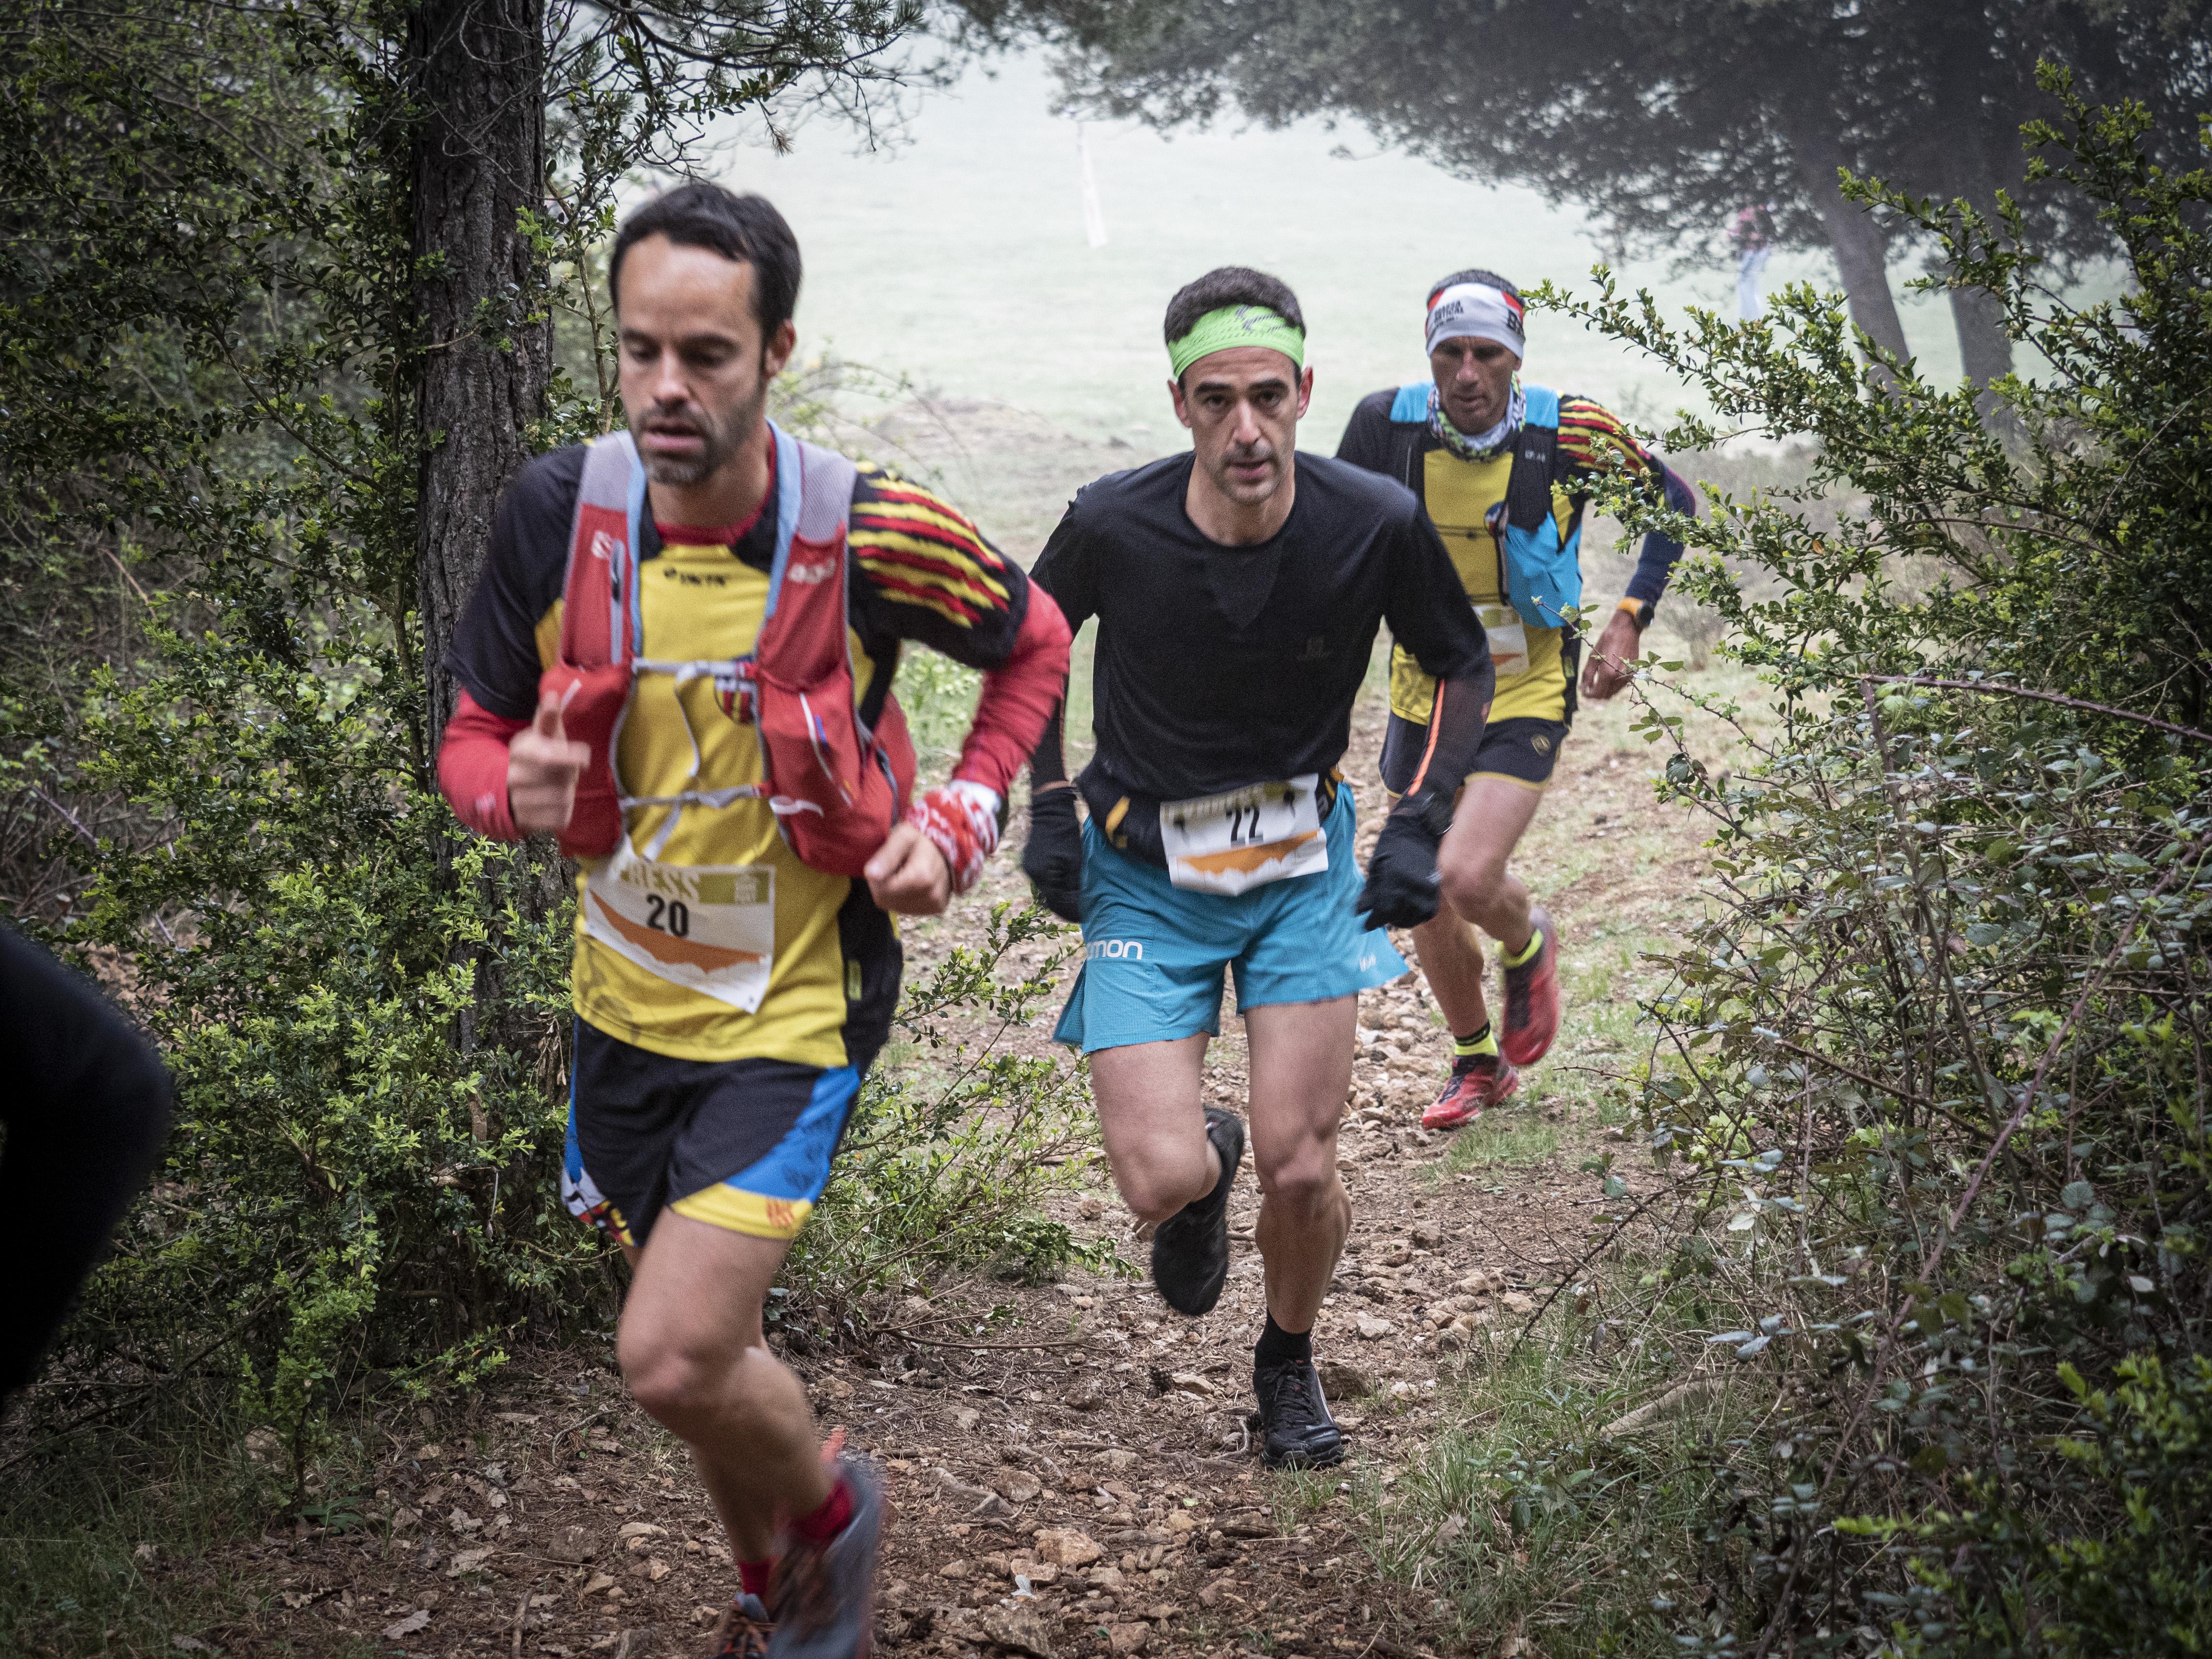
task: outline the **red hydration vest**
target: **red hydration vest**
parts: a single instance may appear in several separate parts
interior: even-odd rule
[[[860,718],[849,641],[847,530],[857,469],[845,456],[794,439],[770,422],[776,453],[776,540],[764,617],[752,653],[723,660],[663,661],[641,655],[637,550],[647,477],[629,431],[605,434],[587,449],[571,533],[558,663],[541,678],[541,690],[562,699],[566,735],[590,745],[592,761],[578,784],[574,813],[559,844],[571,857],[604,857],[622,842],[627,809],[653,805],[686,807],[726,808],[741,799],[767,799],[783,838],[804,863],[826,873],[857,877],[906,810],[916,762],[902,709],[888,694],[872,729]],[[712,677],[725,713],[758,729],[764,771],[761,784],[642,798],[622,793],[613,760],[637,675],[659,672],[684,680]]]

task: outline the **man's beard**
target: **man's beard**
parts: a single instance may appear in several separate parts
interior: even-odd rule
[[[769,378],[763,374],[753,395],[720,420],[694,404],[678,410],[665,410],[656,405],[632,422],[633,435],[641,438],[647,426],[656,422],[696,433],[702,440],[700,454],[690,459],[654,453],[640,443],[648,477],[654,483],[681,488],[699,484],[713,476],[734,456],[740,443],[757,428],[763,412],[769,388]]]

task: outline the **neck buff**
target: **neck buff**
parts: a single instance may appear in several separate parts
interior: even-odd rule
[[[1438,391],[1432,384],[1429,392],[1429,432],[1453,455],[1465,460],[1487,460],[1505,450],[1525,418],[1526,401],[1520,377],[1515,374],[1508,409],[1499,422],[1483,434],[1472,436],[1461,433],[1443,413]]]
[[[1242,305],[1217,309],[1200,317],[1189,332],[1169,344],[1171,368],[1178,381],[1189,367],[1202,357],[1221,350],[1242,347],[1260,347],[1281,352],[1291,358],[1295,369],[1303,371],[1304,333],[1276,313],[1261,306]]]
[[[1431,300],[1425,317],[1425,349],[1432,353],[1441,341],[1465,337],[1492,340],[1525,359],[1525,325],[1522,302],[1516,296],[1487,283],[1463,283],[1440,290]]]

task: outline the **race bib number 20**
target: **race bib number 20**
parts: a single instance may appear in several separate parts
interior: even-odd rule
[[[587,878],[584,904],[584,931],[619,955],[655,975],[748,1012],[757,1011],[769,986],[775,942],[774,870],[769,866],[692,866],[661,863],[637,856],[626,836],[615,851]]]
[[[1320,823],[1316,794],[1318,774],[1309,774],[1291,780],[1259,784],[1206,798],[1161,805],[1162,838],[1171,882],[1178,887],[1232,896],[1270,882],[1325,873],[1328,862],[1327,836]]]

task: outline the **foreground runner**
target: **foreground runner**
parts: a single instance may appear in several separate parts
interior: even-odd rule
[[[1297,301],[1276,278],[1235,267],[1212,271],[1176,295],[1165,316],[1176,413],[1193,433],[1194,452],[1100,479],[1079,493],[1033,570],[1073,624],[1099,617],[1093,690],[1097,757],[1073,787],[1066,782],[1057,717],[1033,760],[1032,829],[1024,865],[1055,911],[1084,922],[1086,957],[1057,1033],[1088,1054],[1105,1146],[1123,1200],[1156,1229],[1152,1274],[1170,1305],[1195,1316],[1218,1302],[1228,1267],[1226,1200],[1244,1148],[1244,1124],[1200,1099],[1206,1039],[1218,1033],[1224,968],[1232,969],[1249,1044],[1251,1138],[1263,1200],[1255,1235],[1264,1261],[1267,1317],[1254,1363],[1269,1465],[1333,1464],[1344,1452],[1312,1363],[1310,1333],[1346,1234],[1351,1206],[1335,1170],[1335,1135],[1350,1083],[1358,993],[1406,971],[1378,927],[1424,921],[1436,909],[1437,854],[1458,785],[1480,744],[1492,683],[1484,637],[1440,542],[1406,490],[1336,460],[1294,453],[1295,428],[1312,389]],[[1379,623],[1382,618],[1431,675],[1433,744],[1378,839],[1363,891],[1354,855],[1354,800],[1336,769]],[[1075,791],[1091,813],[1079,829]]]
[[[452,657],[465,695],[441,753],[441,783],[464,821],[501,838],[553,832],[583,861],[573,986],[577,1018],[566,1188],[570,1208],[621,1242],[636,1268],[618,1331],[618,1360],[639,1404],[689,1445],[729,1536],[743,1582],[715,1652],[844,1657],[868,1648],[880,1494],[868,1465],[820,1451],[803,1387],[763,1342],[763,1298],[817,1197],[864,1074],[885,1038],[897,998],[902,957],[890,913],[933,914],[974,882],[996,842],[1006,787],[1064,687],[1068,631],[1058,611],[956,511],[930,494],[791,439],[763,418],[769,386],[792,352],[799,255],[786,222],[766,201],[695,183],[646,204],[619,231],[611,262],[628,432],[540,458],[509,489]],[[901,641],[915,640],[985,672],[981,699],[951,784],[924,793],[895,825],[913,754],[889,686]]]
[[[1486,270],[1447,276],[1430,294],[1426,332],[1433,380],[1370,395],[1358,404],[1340,443],[1339,458],[1400,481],[1419,494],[1486,628],[1498,682],[1487,732],[1468,781],[1460,820],[1469,827],[1442,862],[1447,908],[1413,931],[1419,961],[1456,1041],[1453,1070],[1423,1122],[1430,1129],[1459,1127],[1518,1090],[1518,1070],[1545,1054],[1559,1024],[1557,928],[1507,863],[1534,817],[1577,708],[1578,556],[1582,516],[1595,477],[1613,468],[1646,476],[1678,512],[1694,513],[1694,494],[1599,404],[1520,382],[1525,342],[1522,301],[1512,284]],[[1581,694],[1602,702],[1623,687],[1681,544],[1656,532],[1645,537],[1636,571],[1580,677]],[[1391,704],[1381,773],[1393,793],[1409,789],[1427,746],[1433,678],[1401,641],[1392,655]],[[1506,1005],[1495,1030],[1484,992],[1484,963],[1475,927],[1499,942]]]
[[[106,1249],[112,1234],[154,1166],[170,1127],[173,1087],[169,1073],[148,1043],[86,979],[6,926],[0,926],[0,1208],[33,1244],[12,1264],[0,1319],[0,1406],[33,1379],[42,1354],[70,1312],[81,1285]]]

